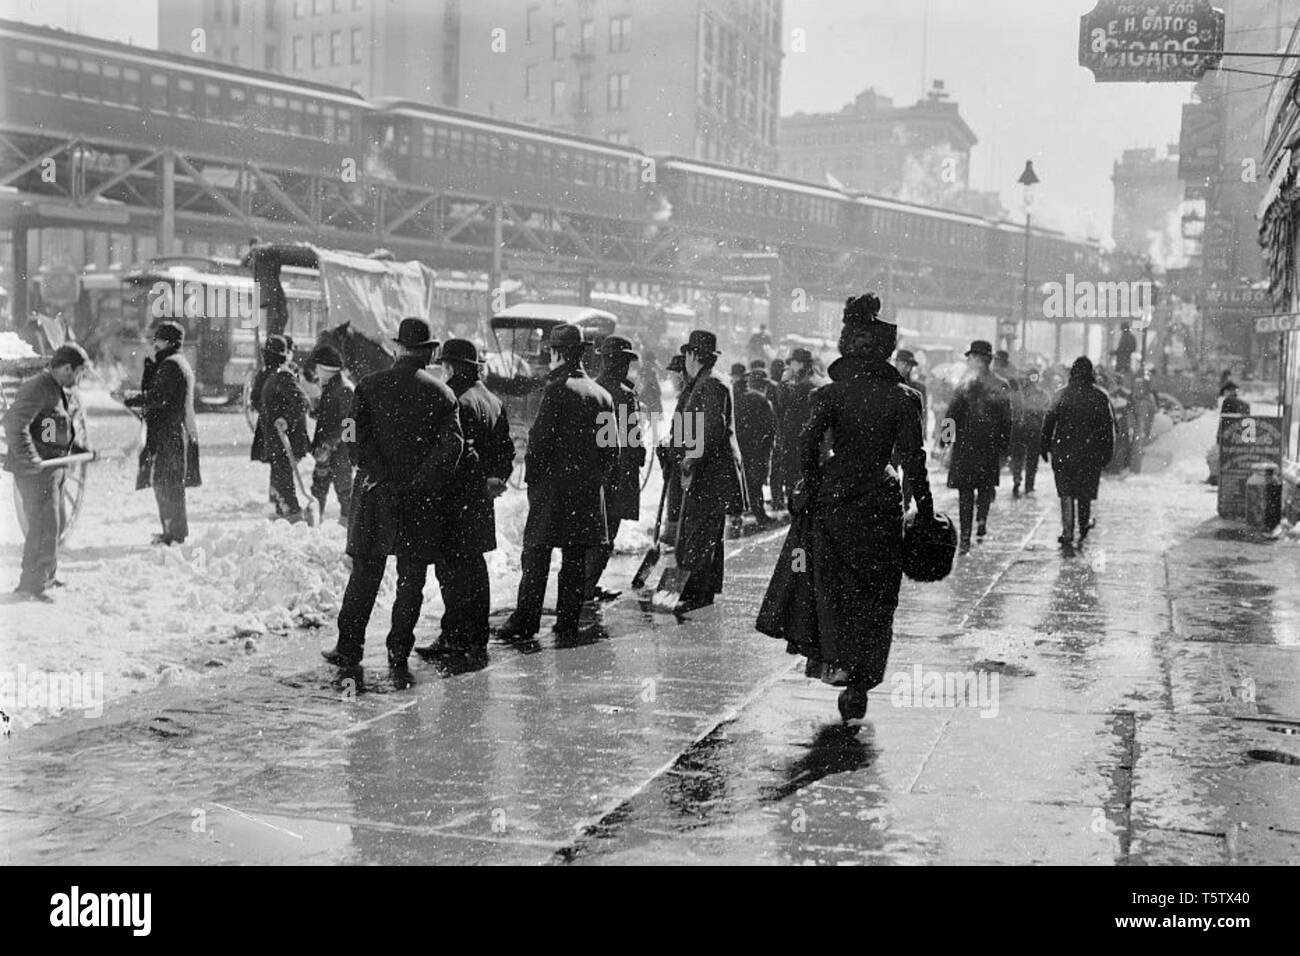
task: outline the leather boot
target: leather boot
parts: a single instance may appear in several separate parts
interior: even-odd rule
[[[1075,501],[1072,497],[1060,497],[1062,533],[1057,542],[1069,546],[1073,541],[1075,521],[1074,513]]]

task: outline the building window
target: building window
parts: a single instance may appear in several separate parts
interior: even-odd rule
[[[223,58],[224,51],[222,47],[218,46],[213,46],[213,56],[217,61],[221,61]]]
[[[565,40],[565,26],[563,22],[558,22],[553,25],[553,59],[559,60],[562,56],[562,50]]]
[[[536,23],[539,12],[539,8],[531,6],[526,9],[525,20],[525,42],[532,43],[536,38]]]
[[[338,13],[342,11],[342,0],[332,0],[332,13]]]
[[[526,100],[534,100],[536,96],[536,66],[532,64],[525,65],[524,77],[525,95]]]
[[[607,136],[607,140],[612,143],[620,145],[630,145],[629,133],[626,131],[611,131]]]
[[[269,44],[264,47],[264,61],[265,69],[269,72],[275,72],[279,70],[278,47]]]
[[[579,77],[577,109],[581,112],[589,112],[591,108],[590,96],[591,76],[584,74]]]
[[[566,90],[565,80],[560,79],[552,80],[551,89],[551,114],[557,114],[564,111],[564,101]]]
[[[274,28],[277,24],[277,4],[273,2],[267,2],[265,9],[265,24],[267,28]]]
[[[617,16],[610,19],[610,37],[609,52],[623,52],[627,50],[629,45],[631,28],[631,15]]]
[[[295,35],[292,39],[292,67],[294,71],[299,71],[303,69],[304,63],[304,37],[301,35]]]
[[[593,51],[594,43],[594,21],[590,19],[581,20],[580,27],[578,48],[580,53],[588,53]]]
[[[213,20],[217,23],[222,23],[224,16],[223,10],[225,0],[214,0],[213,5]]]
[[[240,27],[240,0],[232,0],[231,5],[231,25],[234,27]]]
[[[324,0],[313,0],[312,8],[314,15],[319,16],[324,13]]]
[[[322,66],[324,59],[324,48],[325,38],[323,33],[314,33],[312,36],[312,68],[318,68]]]
[[[611,111],[619,111],[627,108],[630,88],[630,73],[610,73],[607,80],[607,109]]]
[[[330,37],[330,59],[331,65],[340,65],[343,61],[343,35],[341,30],[336,30],[331,32]]]
[[[240,49],[238,45],[231,47],[231,57],[230,62],[233,64],[240,65]]]
[[[362,53],[364,42],[364,31],[360,28],[353,28],[351,32],[351,62],[359,65],[362,61]]]

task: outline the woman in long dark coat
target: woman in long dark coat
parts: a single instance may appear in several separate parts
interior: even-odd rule
[[[1095,383],[1093,364],[1085,357],[1080,357],[1073,364],[1068,385],[1058,391],[1044,422],[1041,447],[1044,462],[1050,454],[1056,486],[1061,503],[1062,533],[1058,540],[1063,545],[1072,545],[1076,524],[1076,506],[1079,542],[1086,537],[1091,526],[1091,505],[1098,495],[1100,476],[1115,452],[1115,424],[1108,396]]]
[[[919,395],[908,387],[888,359],[896,347],[897,327],[878,320],[880,300],[871,294],[847,300],[840,343],[841,358],[829,367],[831,382],[812,393],[810,418],[801,435],[802,489],[794,494],[796,516],[756,623],[759,631],[788,641],[788,651],[807,657],[807,674],[844,689],[838,707],[845,722],[865,716],[868,690],[884,681],[902,575],[903,507],[900,478],[889,462],[896,449],[911,483],[921,519],[933,516],[933,499],[927,475]],[[823,442],[829,443],[830,456],[823,461]]]

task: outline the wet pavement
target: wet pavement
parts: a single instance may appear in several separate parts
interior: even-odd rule
[[[416,661],[417,687],[394,691],[382,673],[384,621],[373,621],[362,691],[338,685],[316,654],[333,629],[303,634],[247,667],[223,669],[198,687],[165,687],[109,705],[101,717],[64,716],[2,741],[6,771],[0,786],[0,858],[6,863],[1003,863],[1300,863],[1300,602],[1294,590],[1300,549],[1251,537],[1213,517],[1214,494],[1167,474],[1106,481],[1096,531],[1083,552],[1064,556],[1056,545],[1056,497],[996,501],[988,540],[938,585],[905,583],[887,679],[872,693],[868,718],[856,734],[839,726],[834,689],[802,677],[801,662],[751,628],[784,530],[729,542],[727,585],[718,605],[681,621],[644,612],[627,596],[603,610],[601,626],[571,645],[494,646],[485,670],[451,676]],[[623,556],[608,574],[630,576],[637,559]],[[421,644],[437,623],[423,621]]]

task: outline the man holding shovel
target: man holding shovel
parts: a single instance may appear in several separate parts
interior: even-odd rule
[[[13,473],[22,502],[27,525],[20,579],[14,594],[49,603],[48,588],[63,586],[55,576],[57,568],[57,544],[60,534],[63,470],[58,467],[42,467],[42,462],[88,451],[81,408],[76,388],[89,361],[82,347],[72,342],[54,351],[48,368],[22,384],[3,420],[8,450],[5,469]]]
[[[291,347],[283,335],[270,335],[263,350],[263,359],[271,370],[262,391],[262,412],[259,423],[263,433],[263,451],[271,467],[271,490],[276,509],[275,518],[282,518],[294,523],[305,520],[297,494],[297,484],[300,479],[296,472],[297,462],[308,453],[310,446],[306,420],[308,402],[295,369],[290,363]],[[284,422],[288,448],[278,433],[280,419]]]

